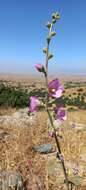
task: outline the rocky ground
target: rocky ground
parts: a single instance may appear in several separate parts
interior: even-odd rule
[[[9,190],[10,188],[13,190],[17,188],[18,190],[22,189],[31,190],[65,190],[66,188],[64,184],[64,178],[60,162],[56,158],[56,153],[57,151],[54,140],[53,138],[48,136],[48,128],[46,124],[47,122],[47,115],[42,111],[28,116],[28,109],[15,110],[11,111],[9,110],[1,114],[0,119],[0,181],[0,190]],[[60,141],[66,167],[68,171],[69,178],[72,178],[73,182],[77,185],[75,189],[82,190],[86,190],[86,116],[86,111],[80,111],[68,112],[68,119],[64,123],[60,132],[63,137]],[[41,153],[34,150],[34,148],[38,149],[41,144],[43,149],[43,145],[47,145],[47,152],[43,152]],[[76,176],[73,175],[73,169],[76,168],[78,172]],[[51,148],[49,153],[48,148]],[[8,186],[8,189],[5,188]],[[1,186],[2,183],[2,188]]]

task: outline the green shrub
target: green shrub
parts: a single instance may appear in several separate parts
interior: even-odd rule
[[[21,89],[20,88],[16,89],[13,87],[9,87],[4,85],[2,81],[0,84],[0,106],[7,107],[12,107],[21,108],[29,106],[29,97],[33,96],[37,96],[41,98],[41,99],[45,97],[46,96],[46,92],[44,88],[38,89],[36,88],[31,91],[28,94],[26,90],[24,91]],[[54,103],[57,103],[60,105],[60,104],[66,106],[75,106],[82,109],[86,109],[86,105],[85,100],[84,102],[85,96],[86,95],[84,92],[80,97],[78,92],[78,96],[74,98],[71,98],[71,94],[70,93],[69,97],[64,95],[58,99],[58,103],[55,99]]]
[[[2,82],[0,85],[0,106],[9,107],[9,106],[12,107],[19,107],[17,108],[22,107],[24,107],[28,105],[28,94],[24,92],[21,90],[16,90],[16,89],[12,87],[9,87],[5,86]]]

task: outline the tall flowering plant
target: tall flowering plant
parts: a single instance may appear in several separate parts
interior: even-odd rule
[[[50,108],[49,103],[56,99],[59,99],[61,97],[64,90],[64,88],[63,86],[57,78],[49,82],[48,81],[48,66],[49,61],[53,56],[50,52],[49,50],[50,44],[52,40],[52,39],[56,34],[56,32],[52,30],[54,25],[60,18],[59,12],[58,14],[57,12],[52,14],[52,18],[50,22],[48,22],[46,26],[47,26],[48,30],[48,35],[46,39],[46,46],[43,50],[43,51],[45,55],[46,61],[45,60],[45,65],[43,65],[39,63],[35,65],[35,69],[36,68],[38,72],[40,72],[44,74],[46,89],[46,96],[44,100],[43,100],[45,107],[47,113],[49,118],[50,124],[52,128],[52,129],[49,134],[55,138],[56,145],[57,147],[57,151],[56,156],[60,161],[63,169],[67,190],[71,189],[69,187],[69,183],[67,174],[64,162],[64,156],[63,158],[61,148],[60,146],[59,139],[58,126],[56,129],[56,123],[60,128],[60,126],[65,119],[66,121],[67,115],[67,114],[65,110],[62,106],[57,106],[57,104],[53,110],[52,108],[52,115]],[[31,97],[30,98],[30,102],[29,111],[32,112],[37,111],[40,104],[38,97],[33,96]]]

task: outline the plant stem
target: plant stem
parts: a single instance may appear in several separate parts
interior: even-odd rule
[[[68,180],[65,166],[64,161],[65,160],[60,159],[62,165],[65,178],[67,189],[69,190],[69,184]],[[58,151],[61,156],[61,151],[60,144],[58,140],[58,137],[57,137],[55,129],[54,130],[54,136],[55,140],[58,150]],[[50,122],[53,128],[54,128],[54,127],[51,115],[50,114],[49,109],[47,107],[47,111],[50,121]]]
[[[46,100],[46,110],[50,121],[52,128],[53,126],[54,132],[54,136],[55,140],[58,150],[58,151],[61,156],[61,150],[59,141],[57,136],[56,133],[53,122],[52,117],[48,108],[48,59],[49,47],[49,43],[47,43],[47,47],[46,60],[46,74],[45,78],[46,86],[47,93]],[[63,170],[66,183],[67,189],[68,190],[69,190],[69,183],[67,175],[65,166],[64,161],[65,160],[60,159],[62,166]],[[51,31],[52,27],[52,25],[49,32],[49,36]]]

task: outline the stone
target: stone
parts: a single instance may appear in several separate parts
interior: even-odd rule
[[[86,128],[86,124],[73,122],[70,122],[70,127],[73,128],[75,129],[73,130],[80,131],[84,130],[85,132]]]
[[[82,161],[86,162],[86,153],[84,153],[80,155],[80,157],[81,161]]]
[[[14,171],[16,172],[10,171],[0,171],[0,190],[9,190],[10,188],[14,190],[15,189],[20,190],[24,190],[23,182],[22,177],[20,173],[21,172]]]
[[[37,146],[33,147],[33,149],[35,152],[42,153],[46,154],[51,153],[53,152],[53,148],[51,144],[44,144]]]
[[[10,134],[7,132],[3,130],[0,130],[0,141],[6,140],[6,139]]]
[[[36,113],[29,115],[28,114],[28,108],[24,108],[26,109],[21,109],[11,115],[6,115],[0,116],[0,124],[5,126],[9,125],[11,125],[9,126],[14,125],[18,127],[21,127],[26,126],[33,125],[34,121],[35,122],[37,115]]]
[[[73,184],[76,186],[80,186],[81,185],[83,181],[83,177],[76,175],[78,176],[72,176],[68,178],[71,183],[72,181],[72,185]]]

